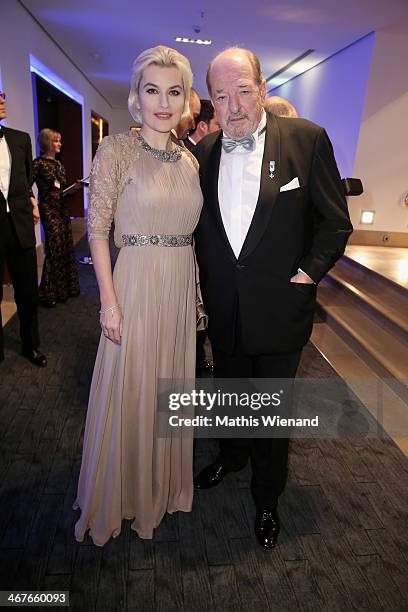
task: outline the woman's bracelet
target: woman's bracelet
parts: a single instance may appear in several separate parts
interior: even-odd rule
[[[106,314],[107,312],[111,312],[112,316],[115,310],[119,310],[120,308],[121,307],[117,304],[116,304],[112,306],[104,309],[101,309],[99,312],[100,315]]]

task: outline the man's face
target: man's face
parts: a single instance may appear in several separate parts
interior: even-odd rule
[[[5,93],[4,95],[1,91],[0,93],[0,120],[5,119],[6,117],[6,110]]]
[[[199,116],[201,109],[201,104],[199,96],[193,91],[191,91],[189,106],[190,111],[189,114],[183,117],[177,127],[177,134],[179,139],[183,140],[187,137],[189,133],[194,131],[196,126],[195,120]]]
[[[210,74],[211,95],[220,127],[228,137],[239,139],[252,134],[256,129],[261,119],[266,91],[266,84],[264,80],[259,86],[254,77],[252,66],[246,54],[236,51],[221,55],[213,63]]]
[[[210,121],[208,125],[208,133],[211,133],[220,129],[220,125],[218,121],[216,113],[214,113],[214,115],[212,119]]]

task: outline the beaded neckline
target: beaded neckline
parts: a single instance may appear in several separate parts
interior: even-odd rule
[[[139,142],[142,149],[143,149],[150,154],[156,159],[163,162],[169,163],[176,162],[180,160],[182,155],[181,151],[181,147],[177,145],[172,149],[168,150],[157,149],[150,146],[139,132],[135,132],[135,135]]]

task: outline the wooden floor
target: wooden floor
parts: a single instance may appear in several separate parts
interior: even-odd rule
[[[70,590],[73,611],[160,610],[167,612],[206,610],[262,611],[266,610],[333,611],[359,610],[403,612],[407,609],[408,577],[408,461],[390,439],[334,440],[294,440],[291,449],[289,482],[280,504],[282,529],[277,550],[266,553],[259,548],[253,536],[254,510],[249,489],[249,469],[227,477],[219,487],[195,495],[193,513],[168,515],[151,541],[141,541],[125,520],[121,536],[99,549],[88,539],[80,545],[73,539],[73,527],[79,513],[72,511],[81,456],[83,430],[89,386],[99,334],[97,293],[92,269],[81,268],[82,296],[52,310],[40,312],[42,346],[49,356],[49,367],[40,371],[20,357],[16,317],[6,325],[6,361],[0,365],[0,581],[1,590],[35,589]],[[312,345],[304,350],[300,371],[300,376],[337,376]],[[215,441],[197,442],[196,471],[202,467],[216,454]]]

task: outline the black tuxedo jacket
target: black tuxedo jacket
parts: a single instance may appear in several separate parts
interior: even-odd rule
[[[192,143],[189,139],[190,138],[187,138],[182,141],[182,142],[185,147],[191,152],[194,153],[194,152],[196,145]]]
[[[233,350],[238,311],[241,319],[243,344],[248,355],[277,354],[298,350],[308,341],[312,328],[317,286],[291,283],[290,279],[301,267],[317,284],[342,254],[352,229],[342,184],[328,136],[322,128],[306,120],[281,118],[268,115],[259,197],[253,219],[238,259],[231,248],[223,224],[218,201],[218,180],[222,131],[210,134],[199,142],[194,151],[200,165],[200,177],[204,200],[203,210],[195,233],[195,244],[200,273],[200,280],[204,303],[210,319],[209,333],[213,346],[219,350],[229,353]],[[280,192],[280,188],[296,177],[301,188]],[[275,162],[274,177],[270,178],[270,160]]]
[[[10,152],[11,158],[11,172],[8,196],[8,202],[11,216],[21,247],[25,249],[35,247],[36,242],[35,238],[33,212],[32,206],[29,199],[31,183],[32,153],[30,136],[27,133],[6,127],[1,127]],[[0,238],[1,240],[4,227],[4,223],[0,223]],[[3,195],[0,190],[0,198],[4,199]]]

